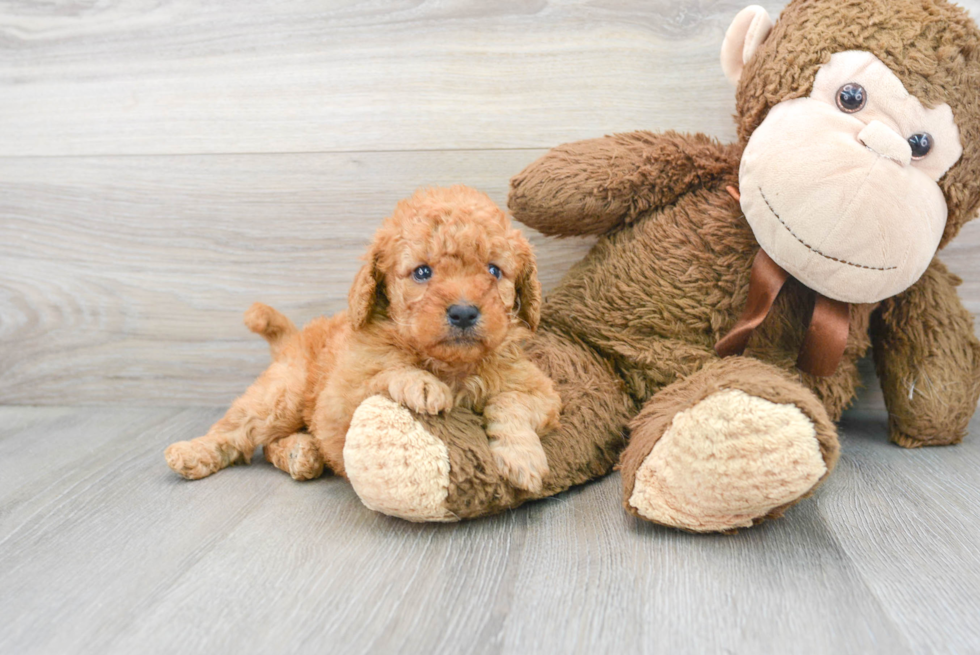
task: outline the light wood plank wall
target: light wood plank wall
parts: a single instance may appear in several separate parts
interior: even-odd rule
[[[733,140],[733,95],[716,62],[724,31],[742,1],[590,0],[297,1],[172,0],[66,4],[0,0],[0,404],[225,404],[241,391],[268,361],[264,343],[243,328],[240,315],[254,299],[277,306],[299,322],[344,308],[347,287],[373,231],[397,200],[422,185],[470,184],[504,204],[508,178],[556,144],[631,129],[699,131]],[[973,311],[980,313],[980,221],[969,226],[944,257],[967,281],[960,291]],[[587,240],[556,241],[533,235],[546,288],[552,285],[590,246]],[[776,16],[784,2],[762,2]],[[963,3],[977,18],[980,0]]]

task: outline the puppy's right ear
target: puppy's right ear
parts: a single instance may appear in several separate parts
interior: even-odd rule
[[[373,249],[368,256],[367,261],[361,268],[356,276],[349,292],[348,302],[349,306],[349,316],[352,326],[355,330],[363,327],[367,324],[377,308],[384,299],[384,277],[379,265],[379,253]]]
[[[512,238],[517,247],[517,251],[520,263],[520,268],[515,280],[516,298],[515,307],[519,319],[523,321],[532,333],[537,330],[540,320],[540,313],[542,301],[542,290],[537,274],[536,260],[531,246],[519,231],[514,230]]]

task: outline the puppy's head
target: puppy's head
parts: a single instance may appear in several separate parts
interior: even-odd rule
[[[473,363],[491,352],[507,340],[525,337],[538,326],[541,295],[532,248],[518,230],[512,229],[506,215],[485,194],[461,185],[447,188],[422,189],[397,205],[393,214],[382,225],[349,294],[350,317],[355,330],[375,321],[386,321],[402,343],[424,356],[448,363]]]

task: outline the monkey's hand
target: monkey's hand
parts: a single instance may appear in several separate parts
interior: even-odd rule
[[[956,292],[961,280],[950,272],[938,259],[934,259],[924,275],[911,287],[897,296],[884,301],[873,316],[871,333],[876,367],[888,409],[890,439],[904,448],[957,443],[964,437],[980,396],[980,345],[974,333],[972,314],[964,308]]]
[[[647,212],[670,204],[689,191],[727,177],[736,178],[740,159],[732,146],[723,146],[706,135],[685,135],[670,131],[658,134],[640,131],[565,144],[557,147],[530,165],[511,180],[508,206],[517,220],[547,235],[558,236],[601,235],[630,222]]]

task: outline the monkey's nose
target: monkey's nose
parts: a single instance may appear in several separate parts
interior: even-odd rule
[[[479,309],[472,305],[454,304],[447,309],[447,317],[450,324],[461,329],[466,329],[474,325],[479,318],[480,314]]]
[[[872,120],[859,133],[858,138],[864,145],[879,155],[892,159],[904,166],[909,166],[912,157],[911,148],[908,142],[892,129],[878,120]]]

